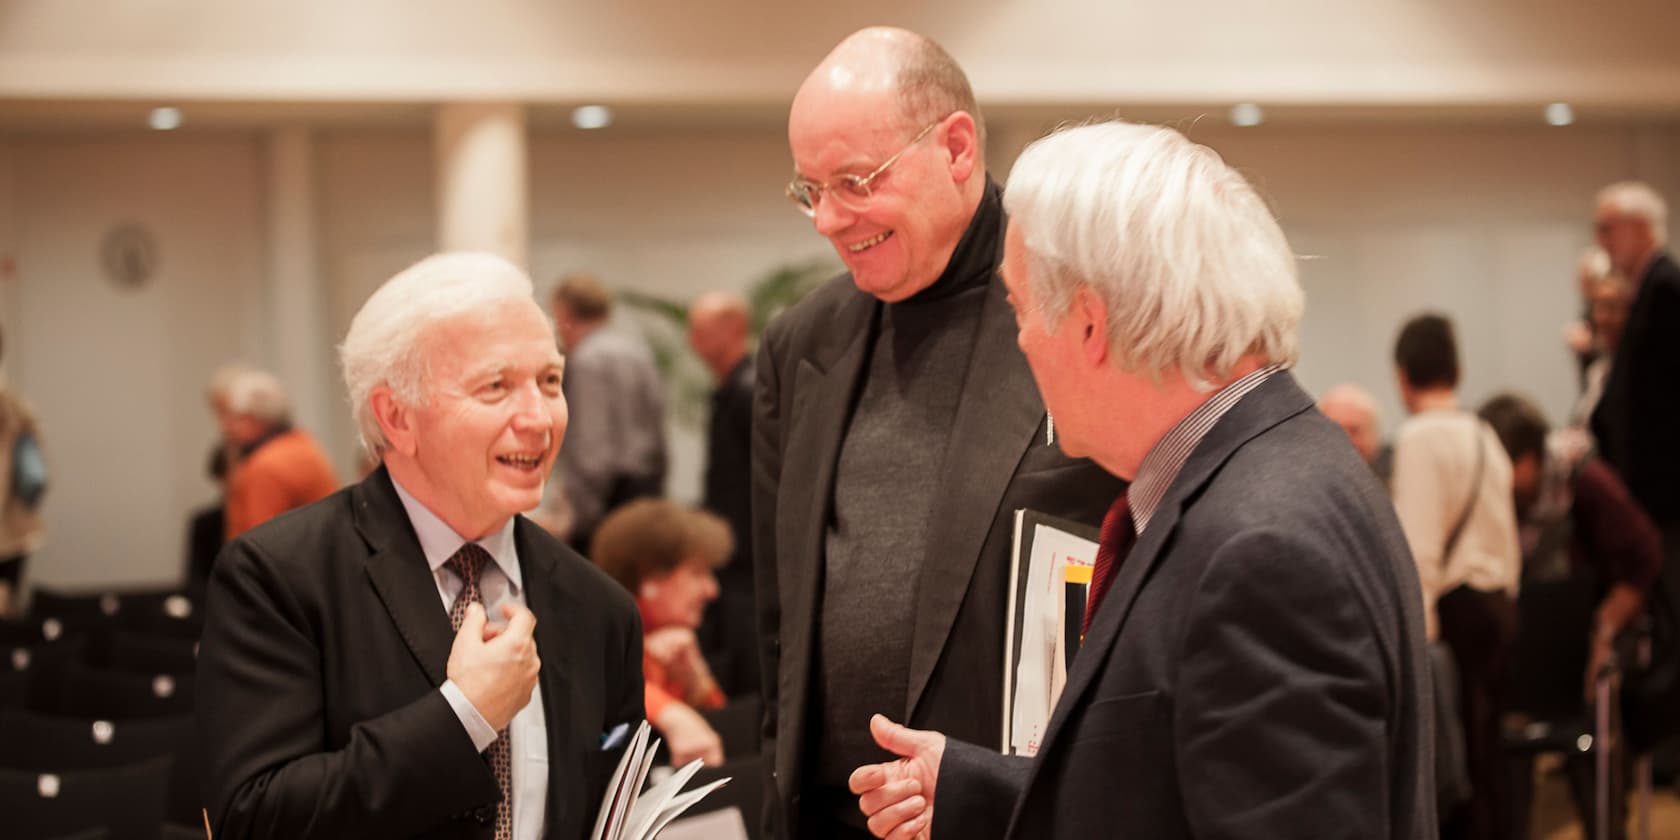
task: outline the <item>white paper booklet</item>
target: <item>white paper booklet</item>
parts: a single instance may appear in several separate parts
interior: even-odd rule
[[[703,765],[698,758],[650,788],[643,790],[660,743],[658,739],[652,738],[649,723],[643,721],[628,745],[605,792],[591,836],[592,840],[653,840],[667,824],[730,779],[725,777],[693,791],[681,792],[681,788]]]

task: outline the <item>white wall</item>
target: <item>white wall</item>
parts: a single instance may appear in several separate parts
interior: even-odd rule
[[[0,292],[16,301],[5,343],[12,380],[41,408],[55,477],[48,505],[50,541],[36,568],[43,583],[163,580],[177,571],[185,513],[212,496],[202,470],[213,428],[200,391],[211,368],[233,355],[271,364],[274,350],[266,325],[266,142],[256,135],[21,136],[0,144],[0,256],[14,242],[20,277]],[[1570,276],[1576,253],[1587,241],[1591,194],[1606,181],[1640,174],[1680,198],[1680,132],[1673,128],[1366,125],[1190,127],[1254,179],[1273,202],[1303,263],[1308,302],[1300,376],[1315,393],[1342,379],[1365,382],[1384,403],[1390,424],[1399,418],[1388,354],[1398,323],[1421,308],[1443,309],[1458,318],[1466,356],[1465,395],[1472,403],[1505,386],[1528,391],[1557,419],[1574,394],[1574,372],[1559,340],[1560,325],[1576,311]],[[543,295],[562,272],[589,268],[613,284],[681,299],[710,287],[743,288],[780,264],[833,256],[780,194],[790,163],[780,129],[767,126],[585,134],[541,128],[531,138],[532,272]],[[376,285],[432,248],[434,220],[430,131],[415,128],[315,131],[319,243],[330,335],[340,341],[350,317]],[[94,258],[100,234],[124,219],[140,219],[156,230],[164,255],[158,278],[144,293],[119,292],[102,279]],[[699,445],[694,429],[678,429],[672,491],[691,498],[698,491]],[[352,464],[356,445],[334,375],[334,427],[319,431],[342,467]],[[995,125],[994,164],[1006,162],[1039,127]]]
[[[18,280],[6,345],[18,350],[10,366],[12,382],[37,408],[52,477],[45,507],[49,542],[31,565],[37,582],[73,585],[103,581],[138,582],[174,579],[181,571],[185,510],[214,499],[205,464],[216,433],[203,399],[203,385],[215,365],[238,356],[262,361],[260,293],[263,267],[261,168],[258,145],[248,136],[219,137],[137,137],[26,139],[11,143],[10,172],[15,191]],[[100,244],[107,231],[121,223],[139,223],[154,233],[159,265],[149,285],[139,290],[113,287],[100,266]]]

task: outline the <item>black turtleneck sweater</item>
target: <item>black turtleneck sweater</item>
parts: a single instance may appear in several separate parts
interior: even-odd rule
[[[901,718],[907,701],[913,611],[926,545],[928,522],[977,331],[982,305],[1001,259],[1004,223],[998,186],[988,181],[981,203],[943,273],[933,284],[904,301],[880,305],[865,369],[840,452],[835,477],[833,513],[826,532],[822,598],[810,738],[813,781],[821,787],[844,788],[849,772],[862,764],[888,760],[868,734],[869,715],[879,712]],[[831,813],[849,823],[863,825],[855,804]]]

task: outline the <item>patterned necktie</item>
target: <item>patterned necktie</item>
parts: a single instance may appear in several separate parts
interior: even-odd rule
[[[1100,533],[1100,541],[1093,569],[1093,575],[1081,632],[1082,636],[1088,633],[1092,618],[1106,594],[1114,575],[1135,543],[1137,538],[1130,507],[1128,493],[1123,492],[1112,505],[1103,520]]]
[[[458,632],[464,620],[468,605],[475,601],[486,607],[479,587],[480,573],[492,557],[477,543],[467,542],[444,564],[463,580],[463,588],[450,608],[450,619],[453,630]],[[496,810],[495,840],[512,840],[511,814],[511,754],[508,732],[504,729],[488,749],[487,754],[501,794]]]

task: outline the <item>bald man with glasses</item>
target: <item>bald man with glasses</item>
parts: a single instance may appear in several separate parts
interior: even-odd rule
[[[808,77],[793,100],[788,129],[795,173],[786,193],[842,259],[848,271],[814,292],[768,327],[760,349],[753,432],[753,527],[766,712],[765,749],[773,770],[767,798],[768,836],[799,839],[869,837],[847,779],[854,767],[887,759],[870,737],[868,719],[878,711],[1000,748],[1005,616],[1015,509],[1027,508],[1096,525],[1123,485],[1088,462],[1069,459],[1055,446],[1044,406],[1015,340],[1015,321],[998,276],[1005,223],[998,186],[985,173],[983,123],[964,72],[940,46],[908,30],[871,27],[846,38]]]

